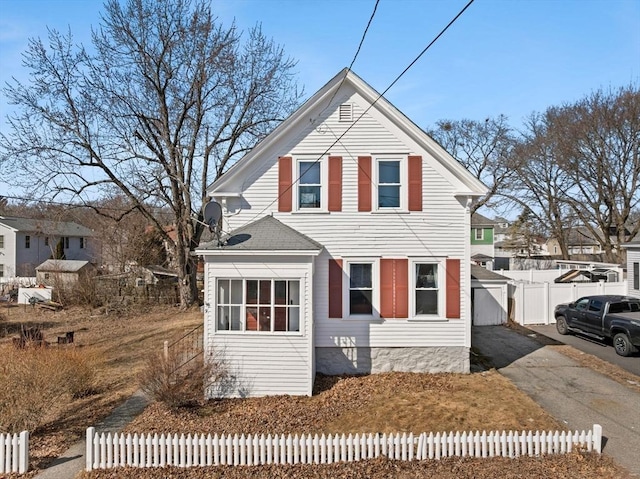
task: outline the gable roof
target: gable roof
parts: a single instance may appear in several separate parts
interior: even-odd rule
[[[215,197],[238,196],[242,193],[241,188],[243,173],[253,161],[261,158],[266,150],[284,138],[286,134],[302,124],[306,125],[318,114],[318,110],[330,101],[335,102],[319,111],[339,108],[341,99],[337,92],[344,88],[353,88],[371,107],[381,114],[391,123],[403,131],[423,149],[436,158],[450,177],[456,179],[462,189],[455,194],[471,196],[481,196],[487,192],[487,187],[474,176],[434,140],[375,90],[352,71],[346,67],[319,90],[248,153],[234,164],[228,171],[207,188],[208,194]]]
[[[75,236],[82,237],[93,236],[92,230],[76,223],[70,222],[47,220],[23,218],[17,217],[0,216],[0,224],[4,225],[16,232],[38,233],[55,236]]]
[[[474,226],[493,226],[498,224],[499,223],[482,215],[476,212],[471,215],[471,225]]]
[[[34,269],[37,271],[41,271],[70,273],[74,273],[79,271],[86,266],[90,264],[88,261],[76,260],[62,260],[48,259]]]
[[[199,245],[196,252],[226,251],[239,252],[254,252],[258,251],[281,252],[310,252],[316,254],[322,250],[323,246],[309,237],[286,225],[271,216],[266,216],[258,220],[235,230],[222,238],[220,242],[215,240]]]
[[[477,265],[471,263],[471,279],[481,281],[495,281],[506,282],[510,280],[510,278],[499,274]]]
[[[640,235],[638,236],[632,240],[627,242],[627,243],[620,245],[624,248],[633,248],[640,247]]]

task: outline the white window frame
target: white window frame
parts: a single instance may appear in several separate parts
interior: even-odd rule
[[[408,211],[408,204],[407,165],[406,158],[396,155],[392,156],[376,156],[372,167],[373,185],[372,192],[373,196],[372,201],[373,211],[380,212],[387,212]],[[395,161],[399,163],[399,189],[400,203],[398,207],[379,207],[379,164],[384,161]]]
[[[273,335],[303,336],[305,319],[303,291],[304,285],[304,279],[297,277],[242,277],[222,276],[215,278],[214,301],[214,314],[213,329],[216,334],[257,335],[261,337]],[[297,281],[299,289],[298,307],[299,313],[299,331],[277,331],[273,330],[274,325],[273,308],[277,306],[291,306],[289,305],[277,305],[274,303],[275,297],[275,281]],[[270,320],[271,331],[247,330],[246,321],[247,307],[260,307],[260,304],[253,305],[247,305],[247,281],[271,281],[271,303],[269,304],[272,314]],[[230,303],[219,303],[218,298],[219,281],[242,281],[242,304]],[[240,319],[241,329],[237,330],[218,329],[218,310],[219,306],[231,306],[240,306]]]
[[[484,240],[484,228],[475,227],[475,240]]]
[[[426,257],[420,258],[412,258],[409,262],[410,271],[409,304],[410,309],[409,316],[411,319],[424,320],[441,320],[446,319],[445,307],[446,303],[446,284],[445,280],[446,274],[446,264],[444,259],[440,258]],[[438,314],[416,314],[416,285],[417,275],[416,268],[418,264],[434,264],[438,267],[437,271],[438,309]]]
[[[294,211],[303,213],[324,212],[328,212],[328,168],[327,163],[322,157],[319,161],[317,157],[298,157],[294,163],[294,170],[293,175],[295,187],[293,190]],[[301,172],[301,163],[308,162],[318,163],[320,167],[320,193],[321,199],[319,208],[300,208],[300,187],[302,186],[300,182]]]
[[[380,318],[380,257],[361,257],[359,258],[353,257],[351,258],[343,258],[343,265],[344,279],[342,287],[343,291],[343,318],[350,320],[376,320]],[[350,312],[350,268],[352,264],[372,264],[372,315],[352,315]]]

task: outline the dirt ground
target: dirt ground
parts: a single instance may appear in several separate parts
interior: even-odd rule
[[[471,375],[391,373],[358,377],[319,377],[313,397],[286,396],[212,401],[201,406],[172,410],[158,403],[153,404],[126,429],[132,432],[302,433],[371,432],[420,432],[494,430],[554,430],[563,428],[541,408],[494,370],[484,370],[480,357]],[[68,404],[62,417],[33,433],[31,440],[31,467],[36,469],[45,465],[83,435],[87,426],[93,425],[138,388],[136,377],[149,353],[161,349],[164,340],[173,341],[203,322],[198,310],[185,312],[169,307],[136,309],[107,315],[100,311],[70,309],[57,312],[45,311],[20,306],[7,309],[0,306],[0,342],[10,342],[21,325],[42,327],[46,340],[52,340],[68,331],[75,331],[75,347],[89,348],[98,358],[95,394]],[[627,475],[606,456],[573,454],[540,458],[498,459],[454,459],[406,463],[384,460],[363,461],[359,463],[315,466],[230,467],[155,470],[125,469],[84,473],[84,478],[289,477],[426,477],[461,478],[518,477],[622,478]]]
[[[115,313],[105,314],[103,310],[90,310],[74,307],[55,312],[23,305],[0,303],[0,347],[10,347],[12,338],[18,336],[21,328],[39,327],[43,332],[45,341],[56,347],[57,338],[70,331],[74,331],[74,343],[65,347],[83,348],[94,358],[95,370],[94,393],[61,406],[62,412],[59,418],[30,434],[30,451],[31,467],[37,469],[56,458],[72,444],[84,436],[86,428],[105,418],[111,411],[139,388],[137,377],[151,351],[162,351],[164,341],[173,341],[202,323],[202,313],[198,310],[184,312],[170,306],[150,306],[134,305]]]

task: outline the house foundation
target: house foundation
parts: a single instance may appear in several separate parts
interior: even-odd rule
[[[469,348],[463,347],[406,347],[376,348],[366,347],[350,348],[328,347],[316,347],[316,372],[327,375],[380,373],[394,371],[403,372],[440,373],[444,372],[461,373],[470,373],[470,363]]]

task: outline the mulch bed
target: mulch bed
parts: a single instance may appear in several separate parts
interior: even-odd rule
[[[81,477],[85,479],[197,479],[202,478],[215,479],[249,479],[253,478],[290,479],[338,478],[360,479],[413,478],[464,479],[527,478],[582,479],[623,479],[629,476],[615,466],[610,458],[593,454],[573,454],[559,456],[479,459],[465,458],[447,458],[439,460],[411,461],[393,461],[382,458],[357,462],[325,465],[289,465],[196,467],[187,469],[170,467],[149,469],[127,468],[83,473]]]

